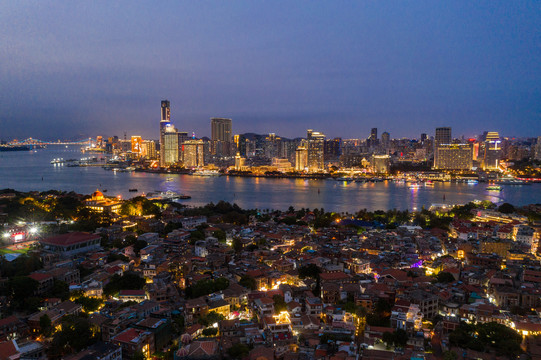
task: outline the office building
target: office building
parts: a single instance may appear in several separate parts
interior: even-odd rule
[[[141,136],[131,136],[131,152],[139,156],[141,155],[142,147],[143,140],[142,140]]]
[[[179,138],[178,133],[173,126],[170,125],[165,128],[163,147],[161,151],[160,161],[163,157],[163,166],[169,166],[174,164],[179,161]]]
[[[473,166],[473,159],[472,144],[442,144],[437,146],[436,144],[434,158],[434,169],[445,170],[471,170]]]
[[[341,154],[341,138],[333,138],[335,139],[326,140],[325,142],[325,146],[324,153],[325,159],[338,159]]]
[[[185,141],[182,145],[183,150],[182,150],[184,166],[187,168],[204,167],[204,144],[203,140],[192,139]]]
[[[324,156],[325,136],[323,133],[314,131],[310,129],[307,131],[308,153],[308,171],[312,172],[324,171]]]
[[[383,149],[388,150],[390,146],[390,134],[387,132],[383,132],[381,136],[381,142]]]
[[[156,142],[153,140],[145,140],[142,142],[141,149],[141,156],[151,160],[155,160],[157,159],[157,155]]]
[[[161,100],[161,109],[160,132],[160,138],[159,142],[160,148],[160,166],[163,167],[165,166],[164,145],[164,138],[167,127],[171,125],[170,120],[170,102],[167,100]]]
[[[371,160],[372,171],[377,174],[387,174],[391,171],[390,170],[391,159],[389,155],[372,155],[372,162]]]
[[[211,118],[211,154],[219,156],[231,156],[232,127],[232,120],[227,118]]]
[[[539,136],[538,135],[537,140],[534,150],[534,160],[541,160],[541,136]]]
[[[296,155],[295,160],[295,170],[298,171],[305,171],[308,165],[308,151],[307,147],[303,144],[297,148],[295,152]]]
[[[501,142],[498,132],[487,132],[485,139],[484,154],[482,164],[482,170],[498,170],[501,157],[502,153]]]
[[[442,144],[451,144],[452,142],[452,138],[451,127],[439,127],[441,128],[436,128],[435,135],[435,145]]]

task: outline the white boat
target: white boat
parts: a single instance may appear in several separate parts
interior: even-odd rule
[[[222,174],[217,170],[197,170],[191,175],[200,176],[208,177],[213,176],[219,176]]]
[[[414,183],[410,185],[409,188],[410,189],[418,189],[422,186],[421,185],[417,183]]]
[[[189,199],[192,197],[191,196],[179,193],[169,190],[165,192],[161,191],[154,193],[150,193],[146,196],[150,199],[170,200],[183,199]]]

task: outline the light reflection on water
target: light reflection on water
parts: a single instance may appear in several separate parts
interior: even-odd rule
[[[486,184],[476,184],[434,183],[433,187],[422,187],[412,190],[407,184],[390,182],[362,183],[327,180],[250,178],[230,177],[201,177],[186,175],[113,172],[104,170],[100,167],[71,167],[50,165],[52,158],[78,158],[89,156],[81,154],[78,147],[67,148],[51,146],[47,149],[30,152],[0,152],[0,188],[13,188],[20,191],[59,189],[88,194],[99,188],[107,191],[106,195],[122,195],[123,199],[147,192],[171,190],[193,196],[186,204],[201,205],[222,200],[233,202],[244,208],[277,209],[286,209],[291,205],[297,208],[321,208],[338,212],[355,211],[364,208],[371,210],[396,208],[401,209],[409,209],[427,207],[434,203],[464,203],[474,200],[488,200],[499,203],[506,201],[518,205],[533,203],[541,203],[541,184],[534,184],[530,186],[504,186],[501,192],[486,191]],[[128,192],[130,188],[138,189],[137,193]]]

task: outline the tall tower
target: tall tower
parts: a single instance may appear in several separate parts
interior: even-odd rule
[[[324,170],[324,152],[325,136],[323,133],[314,131],[310,129],[307,131],[308,153],[308,168],[310,172],[315,172]]]
[[[231,149],[232,133],[232,120],[227,118],[211,118],[211,154],[216,155],[230,156]]]
[[[160,147],[160,167],[164,167],[166,162],[165,161],[165,153],[164,149],[165,145],[164,137],[166,132],[166,127],[171,126],[170,119],[170,101],[166,100],[161,100],[161,109],[160,132],[160,139],[159,143]]]

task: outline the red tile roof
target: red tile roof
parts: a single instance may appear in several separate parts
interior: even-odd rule
[[[44,244],[54,245],[61,246],[67,246],[86,242],[88,241],[100,239],[101,237],[98,235],[85,232],[73,232],[59,235],[41,240],[40,242]]]
[[[44,280],[50,279],[54,278],[49,274],[41,273],[33,273],[28,276],[29,277],[39,282],[43,281]]]

